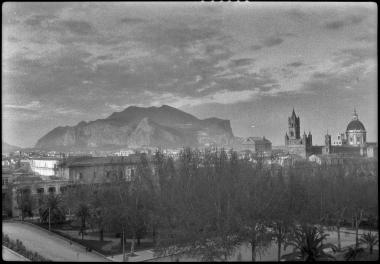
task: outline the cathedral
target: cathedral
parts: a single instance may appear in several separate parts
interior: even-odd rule
[[[358,115],[355,108],[354,110],[353,117],[353,118],[349,123],[348,125],[345,133],[341,133],[337,135],[337,140],[332,143],[332,145],[339,145],[337,146],[345,145],[356,146],[365,145],[366,143],[366,131],[364,126],[360,120],[359,122]]]
[[[351,157],[355,156],[372,157],[377,157],[377,143],[368,143],[366,137],[367,132],[363,124],[359,119],[355,108],[354,110],[353,117],[348,124],[345,133],[339,133],[336,140],[332,142],[331,137],[328,133],[325,136],[324,145],[320,146],[312,146],[312,136],[310,131],[307,135],[304,131],[302,137],[300,131],[300,118],[298,117],[293,109],[292,115],[288,118],[288,130],[285,134],[285,146],[280,148],[287,153],[300,156],[306,158],[314,154],[319,155],[339,154],[341,156],[347,156]]]
[[[310,130],[308,134],[304,133],[301,138],[300,129],[300,118],[296,116],[295,112],[293,107],[292,115],[288,119],[288,131],[285,135],[285,147],[289,154],[294,154],[299,155],[306,158],[311,154],[312,148],[312,136]]]
[[[378,144],[368,143],[366,139],[366,132],[365,128],[363,124],[359,119],[357,114],[356,109],[354,109],[353,118],[348,124],[345,133],[339,133],[336,141],[331,142],[331,136],[327,133],[325,136],[325,143],[322,152],[324,154],[338,153],[343,154],[353,155],[368,156],[367,153],[368,149],[378,148],[375,146]]]

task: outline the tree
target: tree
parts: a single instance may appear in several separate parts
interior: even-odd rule
[[[275,185],[273,191],[276,195],[276,200],[274,204],[274,209],[271,215],[269,216],[272,222],[269,226],[273,229],[272,233],[275,240],[277,244],[277,260],[280,261],[281,257],[281,247],[284,246],[286,241],[290,234],[292,223],[293,225],[293,217],[290,211],[287,210],[287,206],[289,202],[289,194],[287,190],[287,187],[285,183],[281,173],[280,173],[275,181]]]
[[[271,245],[271,235],[267,227],[271,221],[269,216],[272,214],[276,199],[276,195],[273,191],[274,181],[270,174],[270,171],[265,168],[263,162],[263,157],[258,156],[254,167],[248,160],[243,160],[241,164],[242,165],[240,179],[237,187],[238,191],[237,193],[238,197],[237,206],[241,222],[239,235],[241,239],[249,242],[251,246],[252,256],[252,261],[256,261],[256,253],[264,250]]]
[[[97,186],[93,189],[91,197],[89,203],[89,221],[92,226],[96,226],[99,232],[99,240],[103,242],[104,236],[104,230],[106,223],[107,216],[106,213],[106,203],[105,201],[109,198],[105,195],[104,188],[101,184],[100,186]]]
[[[364,252],[364,249],[363,248],[353,247],[349,247],[347,252],[344,255],[344,257],[346,261],[355,260],[355,259],[360,253]]]
[[[378,236],[375,234],[373,234],[370,232],[363,234],[359,241],[360,243],[368,245],[370,252],[371,255],[373,253],[373,249],[374,245],[378,244],[379,240],[378,241]]]
[[[168,217],[163,215],[166,213],[162,211],[162,227],[165,228],[160,237],[157,246],[161,253],[179,253],[209,261],[217,259],[220,260],[225,260],[231,255],[239,241],[237,233],[238,222],[234,212],[235,208],[235,180],[231,172],[227,153],[223,150],[219,152],[218,151],[206,150],[204,153],[186,148],[181,151],[176,172],[167,183],[167,189],[170,195],[166,196],[167,205],[171,213]]]
[[[334,251],[336,251],[335,245],[328,243],[323,244],[323,242],[329,234],[324,234],[317,228],[313,226],[307,225],[303,225],[299,227],[295,227],[294,232],[292,236],[288,242],[286,246],[290,245],[294,247],[295,252],[282,257],[286,259],[306,261],[321,261],[334,260],[335,258],[331,255],[324,252],[324,249],[330,248]]]
[[[90,216],[90,209],[88,205],[84,202],[81,202],[76,209],[75,214],[76,215],[79,220],[80,218],[81,224],[80,231],[82,239],[83,240],[84,233],[86,228],[86,221]]]
[[[132,180],[129,189],[129,216],[129,227],[132,233],[131,254],[132,256],[134,253],[135,241],[139,235],[140,238],[143,232],[144,228],[148,225],[148,222],[152,222],[151,216],[152,216],[154,198],[157,197],[157,180],[153,179],[152,171],[147,158],[146,154],[140,154],[140,162],[138,163],[135,176]]]
[[[39,212],[40,210],[41,221],[44,223],[48,223],[50,218],[50,223],[62,223],[65,219],[65,215],[63,207],[63,200],[62,200],[60,195],[56,195],[52,193],[45,196],[44,195],[42,206],[41,204]]]
[[[3,189],[2,192],[2,210],[3,214],[5,213],[7,217],[11,216],[12,214],[12,192],[11,188],[7,188],[9,189]]]
[[[338,240],[338,250],[341,251],[341,236],[340,232],[341,226],[346,216],[349,203],[347,189],[347,183],[344,178],[342,167],[335,168],[327,167],[326,169],[328,176],[327,181],[323,187],[326,193],[325,198],[327,202],[324,211],[323,216],[320,220],[321,224],[330,227],[336,228]]]
[[[32,216],[32,212],[34,207],[34,201],[31,195],[30,190],[31,189],[19,189],[16,191],[16,195],[17,207],[20,211],[21,215],[21,219],[24,220],[25,216]]]

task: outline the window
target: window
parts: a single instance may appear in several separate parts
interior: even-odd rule
[[[2,180],[2,185],[7,185],[8,183],[8,179],[6,178]]]
[[[48,190],[49,193],[55,193],[56,192],[56,188],[54,187],[49,187]]]

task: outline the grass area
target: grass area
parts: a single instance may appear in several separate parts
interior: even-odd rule
[[[349,261],[378,261],[379,259],[379,250],[376,250],[374,249],[372,254],[370,254],[368,249],[365,249],[364,252],[358,253],[358,254],[355,258],[355,259]],[[344,252],[337,253],[335,256],[337,261],[346,261],[344,257],[344,254],[348,251],[342,251]]]
[[[16,239],[16,241],[10,239],[8,235],[6,235],[2,234],[2,245],[18,253],[28,259],[32,261],[39,262],[45,262],[52,261],[42,256],[36,252],[33,252],[27,249],[26,248],[20,240]]]
[[[75,242],[100,253],[107,256],[114,255],[122,254],[123,251],[120,239],[115,239],[116,237],[114,233],[104,233],[104,238],[103,242],[98,239],[83,239],[83,241],[80,237],[69,235],[63,231],[79,231],[78,227],[75,227],[68,223],[67,224],[51,225],[51,231],[59,235]],[[148,249],[155,247],[152,241],[141,241],[140,245],[137,245],[137,241],[135,244],[135,251],[141,250]],[[125,247],[127,254],[130,250],[131,246],[131,242],[127,240]],[[36,223],[35,224],[47,230],[49,229],[48,224]],[[86,236],[89,235],[93,235],[98,236],[98,232],[88,232]]]

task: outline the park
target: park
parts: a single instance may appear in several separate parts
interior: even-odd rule
[[[111,181],[99,184],[73,184],[61,195],[48,194],[37,197],[24,197],[21,192],[18,198],[22,219],[50,232],[67,242],[47,242],[42,237],[39,243],[28,243],[27,237],[39,238],[26,230],[18,234],[12,226],[21,223],[3,222],[3,233],[14,240],[18,239],[46,258],[53,260],[72,260],[76,257],[73,252],[80,252],[81,260],[139,261],[146,260],[156,261],[165,260],[229,261],[238,260],[250,261],[317,260],[378,260],[377,163],[363,170],[363,164],[347,164],[314,168],[302,166],[294,166],[285,171],[263,163],[258,156],[255,164],[246,159],[239,159],[233,151],[227,152],[223,150],[201,154],[195,150],[185,149],[180,154],[179,160],[175,161],[157,151],[151,161],[142,153],[134,178],[129,181],[121,180],[115,172]],[[70,253],[65,251],[74,247],[79,247]],[[65,258],[52,252],[62,252]],[[35,204],[39,205],[36,215]],[[362,171],[371,171],[367,175]]]

